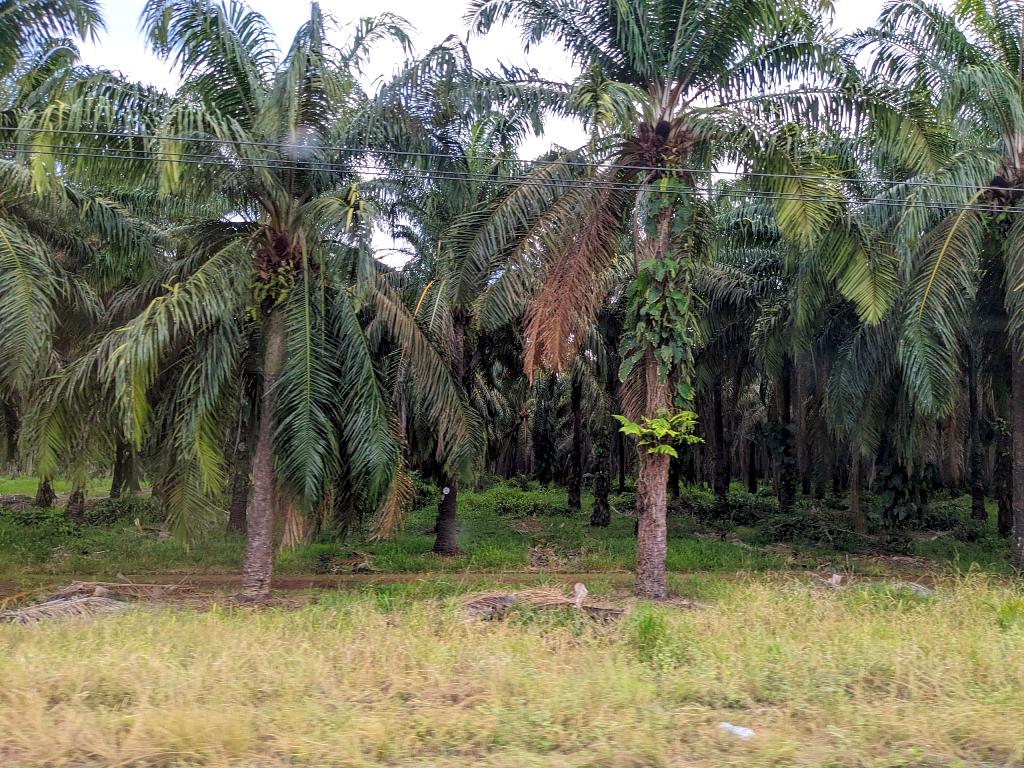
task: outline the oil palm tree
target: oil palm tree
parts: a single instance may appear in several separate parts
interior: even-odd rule
[[[950,134],[949,148],[941,162],[929,172],[915,175],[885,192],[885,202],[901,200],[913,203],[898,219],[890,215],[889,235],[903,257],[910,291],[899,341],[899,362],[902,373],[923,406],[940,415],[950,412],[962,389],[965,343],[972,344],[975,301],[981,279],[988,274],[990,284],[1001,285],[1012,360],[1013,404],[1013,562],[1024,569],[1024,362],[1024,257],[1024,219],[1018,213],[1024,197],[1024,45],[1019,4],[1006,1],[959,0],[951,11],[922,0],[906,0],[888,5],[874,27],[856,36],[857,47],[873,54],[869,75],[886,78],[908,92],[916,91],[930,98]]]
[[[146,260],[153,250],[155,229],[103,191],[54,176],[41,189],[28,164],[27,146],[16,133],[19,123],[36,110],[61,99],[91,72],[78,63],[78,52],[72,40],[43,38],[42,32],[89,34],[100,23],[90,4],[14,3],[3,9],[2,26],[13,19],[32,20],[39,28],[20,32],[7,44],[29,46],[26,52],[4,71],[0,81],[0,173],[4,190],[0,200],[0,325],[5,341],[0,354],[0,398],[5,404],[2,412],[17,421],[23,456],[34,464],[41,481],[36,503],[49,506],[54,498],[50,481],[57,468],[56,456],[41,454],[35,431],[48,388],[48,380],[87,346],[89,336],[103,326],[104,294],[125,275],[126,268]],[[72,473],[83,486],[82,468],[87,451],[81,451]],[[95,439],[111,436],[110,422],[90,432]]]
[[[455,386],[368,250],[369,211],[359,191],[360,160],[344,148],[357,112],[367,102],[355,79],[370,45],[385,38],[408,42],[402,21],[389,15],[360,21],[342,48],[327,41],[334,24],[315,4],[287,51],[279,57],[267,21],[240,3],[199,0],[149,0],[141,22],[153,50],[178,65],[183,81],[177,94],[161,102],[139,102],[112,87],[84,88],[79,101],[43,111],[33,128],[67,158],[68,173],[106,177],[143,187],[161,198],[187,198],[193,206],[168,234],[169,248],[160,270],[120,299],[139,308],[125,325],[106,335],[65,380],[64,391],[71,394],[93,378],[112,391],[126,433],[138,446],[151,429],[161,430],[170,458],[162,487],[172,521],[186,533],[220,510],[217,501],[226,483],[224,439],[237,415],[246,339],[254,350],[257,401],[252,454],[253,498],[247,521],[242,598],[262,600],[270,593],[275,509],[285,505],[310,509],[321,504],[335,485],[355,489],[371,509],[406,493],[384,379],[382,340],[398,338],[428,400],[453,442],[466,427]]]
[[[24,58],[34,52],[45,51],[53,46],[54,42],[72,38],[94,39],[103,26],[100,0],[1,0],[0,5],[0,77],[5,77],[12,73]]]
[[[858,111],[856,78],[823,36],[815,7],[805,2],[625,0],[581,4],[564,0],[474,0],[468,16],[473,29],[482,34],[501,22],[518,25],[528,45],[550,38],[561,43],[584,74],[576,83],[563,87],[564,109],[585,116],[595,136],[584,150],[538,167],[508,198],[478,237],[478,259],[507,248],[509,239],[523,231],[522,250],[543,267],[542,288],[536,294],[526,321],[526,369],[565,367],[602,293],[592,288],[614,258],[625,233],[631,233],[636,266],[624,353],[627,416],[636,421],[687,406],[692,394],[689,382],[692,359],[690,284],[693,265],[705,254],[711,213],[702,195],[710,187],[712,171],[732,165],[764,175],[750,176],[756,192],[773,197],[783,235],[806,246],[839,213],[839,196],[813,153],[801,150],[805,133],[793,123],[808,125],[838,116],[887,117],[885,100],[866,100]],[[665,596],[667,455],[638,453],[638,512],[637,591],[645,597]],[[893,130],[887,135],[895,147],[918,140],[909,131]],[[844,264],[851,270],[860,254],[844,254]]]
[[[398,74],[377,96],[377,147],[398,151],[384,152],[380,160],[398,173],[399,181],[388,189],[395,226],[392,233],[407,244],[413,257],[405,269],[418,291],[412,297],[420,323],[446,359],[448,368],[475,414],[481,418],[495,402],[489,391],[490,356],[485,353],[509,338],[507,322],[481,325],[491,293],[502,290],[507,279],[499,259],[483,268],[468,256],[477,223],[488,214],[519,168],[514,150],[539,117],[530,89],[519,89],[490,74],[474,70],[465,45],[451,37]],[[459,485],[473,465],[479,465],[486,452],[486,430],[481,426],[466,432],[463,445],[443,440],[419,440],[421,447],[431,445],[437,458],[451,457],[438,480],[441,488],[434,551],[445,556],[458,553],[456,513]],[[420,425],[421,431],[444,437],[436,425]],[[520,311],[526,296],[519,292]]]

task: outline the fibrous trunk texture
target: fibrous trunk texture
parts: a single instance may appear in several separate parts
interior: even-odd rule
[[[252,504],[247,520],[245,557],[242,574],[242,596],[249,600],[263,601],[269,597],[273,562],[273,545],[275,498],[275,485],[273,459],[273,437],[275,429],[275,386],[283,367],[286,349],[286,330],[283,313],[278,309],[273,309],[267,319],[265,329],[265,346],[262,370],[262,388],[257,435],[252,464]]]

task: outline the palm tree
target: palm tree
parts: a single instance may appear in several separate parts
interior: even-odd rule
[[[510,317],[495,318],[492,295],[498,294],[522,306],[524,298],[497,261],[483,268],[468,257],[477,222],[492,210],[500,193],[517,171],[515,148],[538,118],[529,98],[515,89],[505,90],[495,76],[473,70],[465,45],[451,37],[402,71],[377,97],[377,130],[387,137],[376,144],[396,151],[382,153],[381,161],[397,171],[402,181],[389,190],[396,224],[392,233],[407,243],[414,258],[404,271],[413,276],[419,292],[412,298],[424,330],[435,341],[477,418],[484,416],[493,401],[486,378],[490,362],[484,354],[488,338],[497,341],[507,334]],[[461,444],[438,439],[433,446],[438,457],[449,457],[439,479],[440,491],[434,552],[445,556],[459,553],[456,516],[459,484],[487,450],[483,425],[467,431]],[[435,423],[426,430],[443,436]],[[512,282],[512,294],[506,295],[506,284]]]
[[[779,224],[786,236],[805,245],[838,213],[837,195],[828,180],[808,178],[801,132],[781,125],[794,119],[808,124],[841,108],[818,109],[826,95],[852,86],[847,64],[832,56],[811,3],[713,0],[683,3],[661,0],[579,3],[562,0],[474,0],[468,17],[474,30],[482,33],[503,22],[518,24],[528,45],[549,37],[561,43],[584,74],[575,84],[563,88],[565,109],[585,116],[595,136],[583,152],[563,155],[542,166],[510,195],[479,237],[479,258],[504,249],[520,223],[530,222],[523,250],[545,270],[526,322],[526,368],[565,368],[602,293],[592,287],[607,270],[625,234],[630,234],[636,263],[623,353],[626,415],[635,421],[686,407],[690,400],[694,318],[690,297],[691,273],[705,252],[711,212],[700,193],[709,188],[712,172],[731,163],[766,175],[751,177],[757,192],[774,195]],[[665,597],[667,456],[640,451],[637,458],[638,511],[637,592],[645,597]]]
[[[884,202],[896,199],[915,203],[898,220],[890,216],[889,236],[903,255],[911,289],[900,346],[900,366],[923,406],[940,416],[951,412],[962,388],[964,348],[973,341],[972,323],[979,280],[988,274],[993,285],[1000,285],[1011,351],[1013,463],[1013,563],[1024,569],[1024,353],[1024,247],[1024,218],[1017,214],[1024,194],[1024,49],[1019,6],[1013,2],[964,0],[951,12],[922,0],[906,0],[888,5],[875,26],[856,37],[859,48],[872,51],[871,75],[886,78],[907,91],[920,94],[923,101],[931,100],[950,137],[938,162],[887,191]],[[967,366],[968,379],[976,364],[972,359]]]
[[[71,384],[95,376],[114,392],[125,431],[137,446],[152,427],[165,435],[165,475],[161,485],[172,523],[186,535],[220,510],[217,500],[226,483],[223,445],[237,417],[245,338],[256,349],[256,414],[252,452],[252,502],[247,519],[242,598],[262,601],[270,592],[275,510],[286,505],[309,509],[322,503],[336,485],[353,490],[370,509],[407,495],[381,367],[388,360],[378,347],[384,338],[398,339],[437,411],[451,414],[447,436],[455,441],[464,428],[457,393],[368,249],[369,211],[359,191],[360,160],[343,148],[365,98],[355,80],[369,46],[385,37],[408,45],[403,22],[389,15],[360,21],[344,48],[327,42],[333,23],[315,4],[284,56],[278,58],[267,21],[238,2],[219,4],[203,0],[149,0],[141,22],[154,51],[179,65],[184,82],[175,96],[155,105],[126,99],[115,89],[93,89],[59,113],[51,109],[42,115],[36,129],[60,125],[48,138],[67,156],[69,173],[100,174],[142,186],[160,196],[186,197],[195,206],[169,234],[170,256],[153,278],[126,292],[120,301],[138,310],[127,324],[107,335],[66,380]],[[95,141],[98,158],[74,161],[75,149]]]
[[[0,78],[5,78],[12,73],[25,58],[33,52],[45,52],[69,38],[94,39],[103,26],[100,0],[0,0]]]

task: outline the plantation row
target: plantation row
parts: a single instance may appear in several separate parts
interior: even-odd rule
[[[289,47],[279,51],[267,21],[238,0],[148,0],[139,25],[149,48],[176,68],[181,83],[172,94],[79,63],[75,40],[95,36],[102,24],[96,0],[13,0],[0,18],[0,460],[40,480],[0,518],[3,537],[40,535],[51,551],[92,525],[137,518],[200,548],[215,529],[244,534],[243,598],[267,599],[276,549],[329,545],[353,534],[380,548],[399,535],[408,512],[437,507],[427,528],[433,553],[457,559],[489,544],[459,520],[460,496],[491,474],[521,486],[504,517],[548,519],[551,491],[532,501],[536,483],[565,485],[569,518],[588,500],[591,528],[626,527],[639,596],[667,596],[671,505],[756,546],[783,540],[861,552],[877,538],[938,526],[967,544],[1003,537],[987,550],[1024,569],[1024,78],[1020,8],[1007,0],[962,0],[953,13],[919,0],[892,2],[872,27],[843,38],[832,31],[824,4],[801,0],[567,2],[563,0],[471,0],[465,18],[473,36],[511,24],[529,45],[554,39],[581,73],[573,82],[553,82],[530,70],[478,71],[457,35],[417,55],[404,20],[387,14],[341,27],[315,4]],[[587,144],[522,161],[517,148],[553,116],[573,116],[589,133]],[[398,43],[407,60],[383,83],[365,86],[364,67],[380,46]],[[373,248],[382,231],[403,245],[405,265],[386,267]],[[96,477],[110,477],[110,500],[93,507],[86,491]],[[31,511],[56,505],[58,479],[68,481],[61,519]],[[966,491],[972,510],[933,517]]]

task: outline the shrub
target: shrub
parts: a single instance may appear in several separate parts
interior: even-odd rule
[[[724,506],[719,504],[715,515],[720,518],[727,517],[732,524],[743,526],[749,526],[756,525],[759,521],[770,517],[778,513],[778,502],[775,496],[764,497],[757,494],[741,493],[729,493],[725,499]]]
[[[519,474],[510,478],[503,483],[506,487],[516,489],[522,491],[529,491],[535,486],[529,476]]]
[[[109,526],[121,523],[130,523],[136,520],[145,523],[161,523],[163,518],[161,506],[158,500],[150,496],[132,495],[119,498],[102,499],[93,504],[87,506],[84,515],[84,524],[96,526]]]
[[[716,500],[713,494],[702,489],[686,488],[673,504],[674,510],[694,515],[703,521],[717,525],[727,524],[727,526],[752,526],[778,513],[777,499],[773,495],[765,496],[743,492],[729,492],[723,503]]]
[[[961,542],[970,543],[982,541],[988,535],[988,528],[987,521],[976,520],[972,518],[958,520],[952,531],[954,538]]]
[[[797,504],[791,512],[784,514],[776,510],[756,523],[756,527],[763,543],[780,542],[817,546],[826,546],[841,552],[855,552],[867,548],[870,543],[869,539],[852,531],[848,520],[843,513],[816,503],[804,501]]]
[[[436,505],[440,496],[440,492],[436,484],[423,477],[419,472],[413,471],[410,474],[414,492],[411,504],[413,510],[421,509],[430,506]]]
[[[64,537],[74,535],[78,528],[74,522],[70,519],[62,508],[41,508],[33,507],[18,509],[0,507],[0,516],[14,524],[20,527],[33,528],[44,534],[52,534],[56,537]]]
[[[498,486],[478,496],[477,504],[498,516],[518,518],[527,517],[561,515],[570,514],[566,502],[554,502],[548,494],[542,491],[524,491],[505,486]]]
[[[80,529],[69,519],[64,510],[55,508],[29,508],[16,510],[0,506],[0,552],[11,553],[18,561],[26,563],[44,563],[57,548],[64,546],[79,535]]]
[[[919,515],[910,521],[912,527],[922,530],[945,531],[951,531],[956,529],[969,511],[963,504],[956,500],[945,500],[932,502],[923,507]]]
[[[636,493],[633,491],[629,491],[619,494],[610,494],[609,498],[609,502],[620,514],[631,514],[635,511],[636,505]]]

